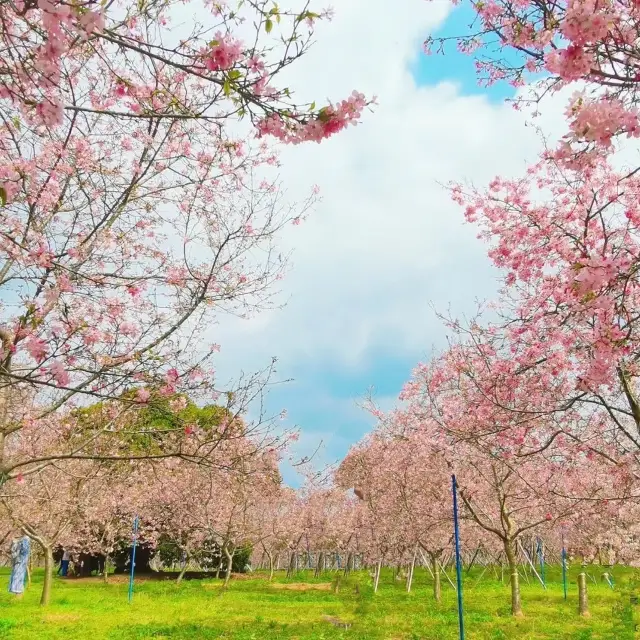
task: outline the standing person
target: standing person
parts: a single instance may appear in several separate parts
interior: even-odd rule
[[[67,550],[64,550],[59,570],[58,569],[58,574],[63,577],[67,577],[68,573],[69,563],[70,559],[70,555]]]
[[[11,546],[11,553],[12,569],[9,584],[9,592],[14,594],[19,597],[22,597],[27,576],[28,563],[30,554],[30,539],[26,536],[20,539],[14,539]]]

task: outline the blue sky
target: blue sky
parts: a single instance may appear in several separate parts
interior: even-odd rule
[[[461,93],[467,95],[484,95],[492,102],[501,102],[505,99],[514,97],[515,89],[506,82],[500,82],[488,87],[479,87],[475,64],[475,57],[461,53],[457,50],[455,41],[449,41],[445,44],[444,55],[433,53],[429,55],[420,54],[411,69],[418,86],[434,85],[444,81],[453,82],[459,85]],[[474,28],[475,11],[467,1],[454,7],[442,26],[431,33],[434,38],[444,38],[453,37],[468,33]],[[433,46],[435,52],[438,46]]]

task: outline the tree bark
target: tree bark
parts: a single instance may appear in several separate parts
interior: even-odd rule
[[[270,551],[268,551],[265,547],[265,552],[268,558],[269,564],[269,581],[273,580],[274,574],[274,565],[273,556]]]
[[[292,552],[290,556],[289,562],[287,570],[287,576],[288,578],[292,576],[293,575],[295,570],[297,570],[297,553],[293,552]]]
[[[223,549],[227,562],[226,570],[225,575],[224,586],[227,586],[230,579],[231,575],[232,568],[233,552],[230,552],[228,546],[224,545]]]
[[[506,539],[504,542],[504,546],[510,573],[511,597],[511,610],[513,616],[522,616],[519,578],[514,541]]]
[[[104,583],[108,583],[108,571],[109,555],[105,553],[104,563],[103,578]]]
[[[441,603],[441,586],[440,567],[437,556],[434,553],[431,557],[433,576],[433,588],[434,598],[437,603]]]
[[[406,588],[407,593],[410,593],[412,585],[413,578],[415,566],[417,550],[416,546],[409,568],[407,577]]]
[[[177,578],[176,584],[180,584],[185,574],[188,567],[188,556],[185,556],[183,566]]]
[[[50,602],[51,590],[53,575],[54,560],[51,546],[43,546],[45,565],[44,579],[40,603],[41,606],[48,606]]]
[[[586,574],[582,571],[578,576],[579,606],[578,611],[580,616],[585,617],[590,617],[590,613],[588,609],[587,585],[586,578]]]
[[[380,559],[376,565],[374,581],[374,593],[377,593],[378,589],[379,582],[382,562]]]
[[[347,558],[344,569],[344,576],[348,576],[351,570],[352,557],[352,553],[350,551],[347,556]]]

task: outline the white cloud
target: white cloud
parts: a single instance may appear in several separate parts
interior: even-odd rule
[[[285,246],[294,248],[293,269],[284,282],[284,292],[290,299],[287,307],[245,323],[223,321],[217,331],[229,362],[257,367],[271,355],[280,356],[284,371],[307,360],[339,367],[358,367],[367,353],[382,351],[419,357],[445,333],[429,308],[431,303],[444,310],[450,300],[456,310],[472,309],[474,298],[492,295],[495,278],[475,229],[462,224],[462,214],[441,184],[454,180],[471,180],[481,185],[496,174],[520,174],[541,146],[534,129],[524,126],[525,116],[508,105],[493,105],[480,96],[461,96],[459,87],[449,82],[430,87],[416,87],[408,67],[420,50],[420,42],[446,17],[448,3],[417,0],[398,4],[392,9],[380,0],[336,0],[334,21],[319,28],[317,45],[293,69],[287,81],[301,98],[322,102],[325,95],[338,100],[355,88],[369,95],[378,95],[379,107],[364,115],[362,124],[318,145],[310,144],[284,149],[282,176],[292,198],[303,196],[315,182],[320,186],[323,199],[310,219],[283,239]],[[544,127],[559,129],[563,99],[555,98],[545,111]],[[446,57],[436,57],[431,63],[447,65]]]

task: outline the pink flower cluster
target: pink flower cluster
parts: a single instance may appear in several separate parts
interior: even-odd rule
[[[210,48],[205,54],[205,64],[208,69],[212,71],[229,70],[242,58],[244,52],[243,47],[241,42],[235,39],[228,34],[224,35],[218,32]]]
[[[629,137],[640,137],[640,125],[637,109],[627,109],[621,101],[616,99],[598,100],[587,100],[578,94],[573,97],[568,108],[565,113],[569,119],[571,135],[575,140],[583,140],[593,142],[605,147],[609,147],[614,136],[622,131]]]
[[[557,75],[565,81],[575,81],[589,74],[593,63],[593,55],[588,53],[585,49],[575,44],[571,44],[565,49],[561,49],[553,50],[545,56],[545,65],[548,71]]]
[[[560,30],[563,36],[575,45],[582,46],[596,42],[606,37],[609,32],[617,21],[616,15],[607,13],[607,3],[597,2],[593,0],[572,0],[568,4]]]
[[[321,110],[309,120],[301,122],[291,120],[286,121],[278,114],[274,114],[264,119],[258,123],[259,136],[271,135],[287,143],[296,144],[308,141],[320,142],[343,130],[350,124],[356,125],[361,116],[363,108],[368,104],[364,95],[355,91],[348,98],[336,105],[330,105]]]

